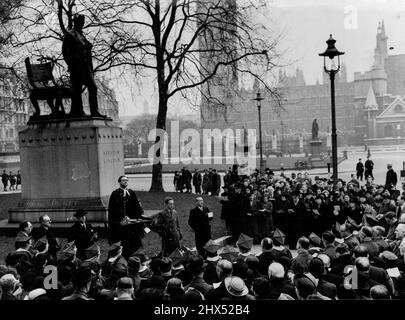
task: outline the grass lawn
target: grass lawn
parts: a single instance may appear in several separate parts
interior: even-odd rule
[[[182,244],[188,247],[195,247],[194,234],[188,224],[189,211],[194,207],[196,195],[192,194],[170,193],[171,192],[161,193],[139,192],[136,193],[142,204],[143,208],[149,210],[163,209],[164,198],[168,196],[173,197],[180,221],[180,225],[183,235]],[[204,200],[204,205],[214,212],[214,218],[211,225],[213,239],[223,236],[225,233],[225,226],[224,221],[220,219],[221,206],[219,202],[215,197],[207,196],[203,196]],[[20,198],[20,194],[0,195],[0,219],[7,219],[7,212],[9,208],[16,206]],[[161,244],[160,238],[155,232],[151,232],[144,237],[144,245],[146,252],[152,256],[160,252]],[[2,264],[7,253],[14,249],[14,238],[0,236],[0,264]],[[107,239],[101,239],[98,244],[101,246],[102,258],[106,257]],[[60,239],[63,244],[67,239]]]

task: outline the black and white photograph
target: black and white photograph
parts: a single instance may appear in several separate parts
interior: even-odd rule
[[[0,310],[7,300],[46,300],[46,306],[69,300],[109,301],[132,300],[139,306],[154,305],[146,311],[146,318],[233,316],[242,320],[251,317],[257,300],[264,309],[283,300],[294,306],[297,300],[361,301],[405,299],[405,1],[397,0],[0,0],[0,228]]]

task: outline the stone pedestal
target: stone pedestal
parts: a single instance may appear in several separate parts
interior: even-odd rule
[[[310,141],[310,150],[311,154],[309,157],[309,161],[314,162],[318,161],[322,161],[320,154],[322,151],[322,141],[318,139],[314,139]]]
[[[9,222],[19,222],[24,220],[37,221],[40,215],[47,213],[53,222],[65,222],[72,216],[76,209],[82,208],[88,211],[87,220],[95,222],[106,221],[109,194],[117,187],[117,178],[124,173],[124,152],[122,138],[122,129],[113,125],[112,119],[86,117],[74,119],[58,119],[42,121],[30,121],[27,128],[19,133],[22,180],[22,193],[21,200],[17,207],[9,210]]]

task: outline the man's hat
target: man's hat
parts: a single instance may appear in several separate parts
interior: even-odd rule
[[[194,274],[201,273],[204,269],[206,267],[207,263],[205,263],[202,257],[198,255],[194,255],[196,256],[192,256],[188,265],[188,268],[190,272]]]
[[[24,234],[18,234],[15,240],[15,242],[24,243],[28,242],[32,237],[30,236],[28,236]]]
[[[277,228],[274,232],[272,238],[276,241],[282,245],[284,245],[286,237],[286,236],[282,231]]]
[[[236,244],[237,246],[247,250],[249,250],[252,248],[253,244],[253,238],[250,237],[245,234],[241,233],[238,240],[237,240]]]
[[[78,287],[82,285],[84,285],[95,278],[97,276],[96,275],[92,270],[90,266],[84,265],[85,266],[80,266],[76,271],[74,277],[74,282],[76,285],[76,287]]]
[[[82,209],[77,209],[73,216],[79,218],[85,216],[88,212],[86,210]]]
[[[228,261],[232,262],[237,258],[239,254],[239,250],[231,246],[227,246],[229,245],[226,246],[219,250],[218,254],[224,259],[228,260]]]
[[[221,248],[221,245],[217,243],[215,243],[211,238],[204,246],[203,248],[209,252],[213,254],[216,254],[219,248]]]
[[[128,266],[122,263],[118,263],[116,264],[115,264],[111,271],[110,278],[115,279],[119,279],[128,275]]]
[[[175,266],[182,263],[186,258],[185,254],[177,248],[170,254],[169,258],[172,260],[172,265]]]
[[[135,271],[139,271],[141,267],[141,260],[136,256],[131,256],[128,260],[127,265],[129,270]]]
[[[88,260],[95,257],[99,254],[99,249],[100,249],[98,245],[96,244],[94,244],[85,250],[86,260]]]
[[[74,255],[76,253],[75,248],[75,242],[73,241],[66,243],[64,247],[61,250],[61,252],[68,254]]]
[[[37,250],[43,246],[46,246],[48,244],[48,240],[46,236],[44,236],[40,238],[35,242],[34,247],[34,249],[38,249]]]
[[[313,232],[309,235],[309,239],[311,244],[319,247],[322,243],[321,238]]]
[[[391,252],[386,250],[381,253],[381,256],[385,262],[389,263],[393,263],[397,261],[398,259],[397,255]]]
[[[249,290],[242,279],[238,277],[234,276],[225,279],[224,282],[227,292],[233,296],[240,297],[246,296],[248,294]]]
[[[367,224],[372,227],[375,226],[379,225],[379,221],[374,217],[370,214],[366,214],[365,217]]]

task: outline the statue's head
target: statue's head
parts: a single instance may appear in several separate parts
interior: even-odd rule
[[[85,22],[85,16],[81,14],[75,14],[73,17],[73,19],[74,29],[80,31],[82,30]]]

